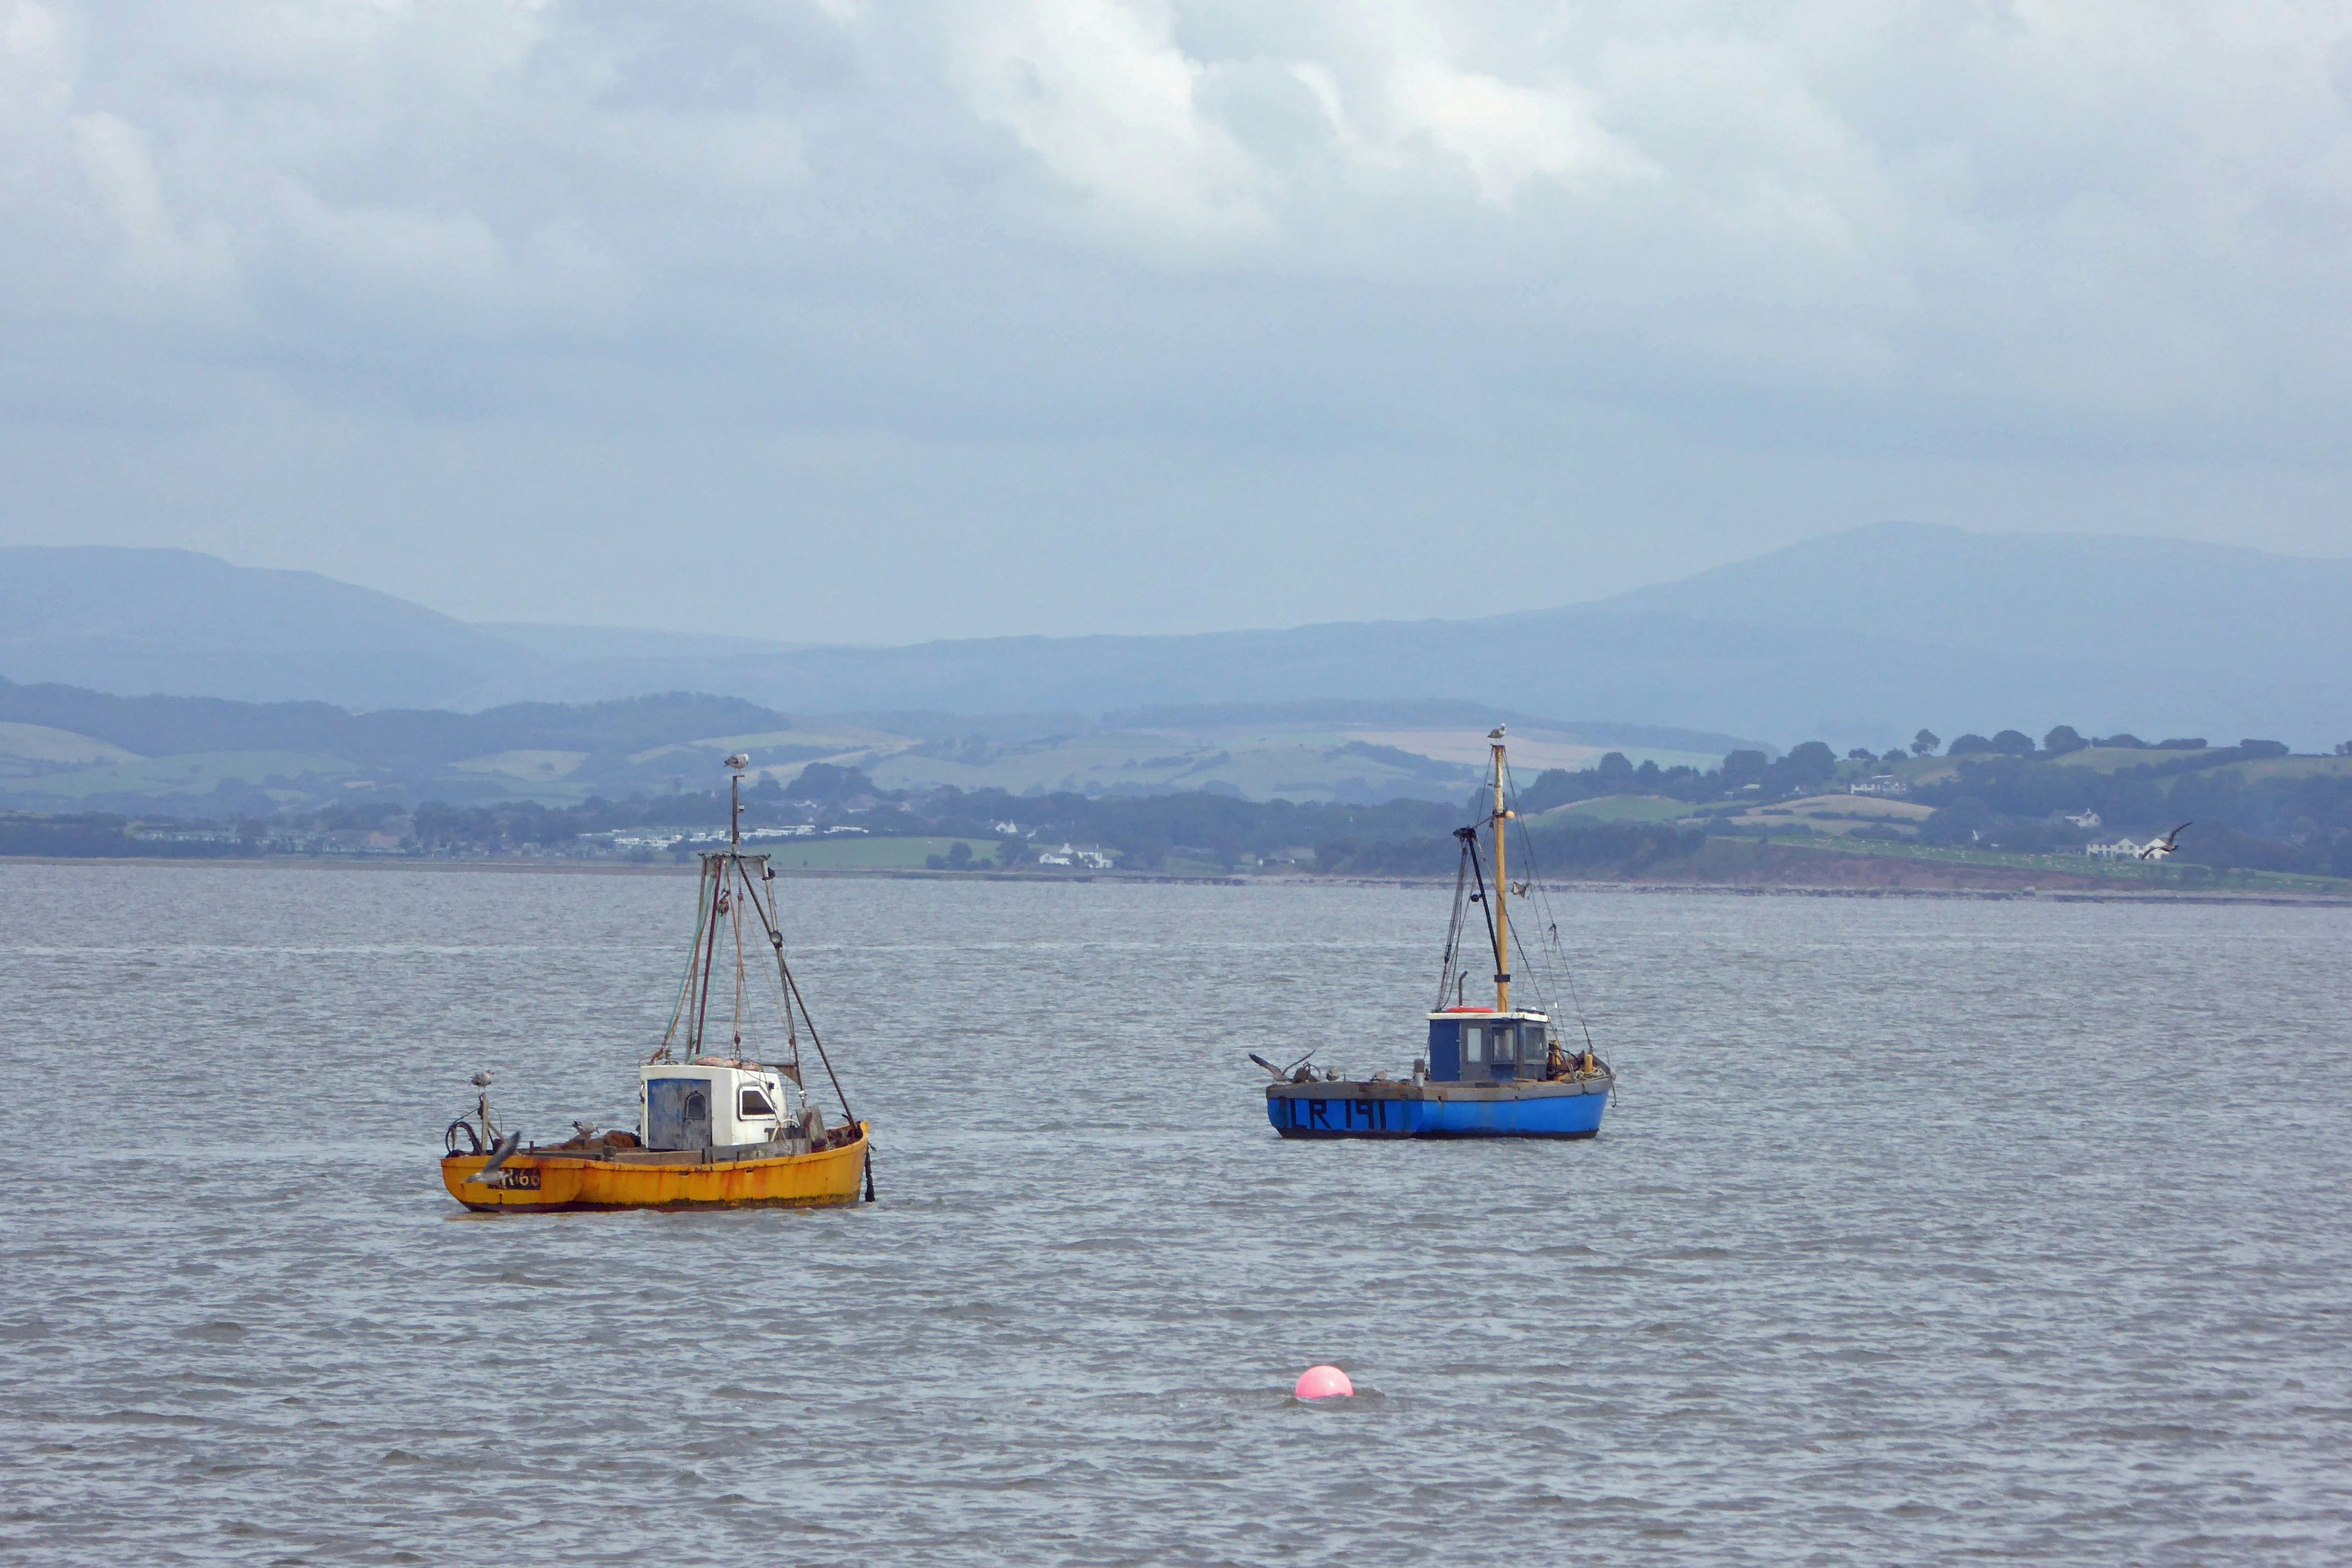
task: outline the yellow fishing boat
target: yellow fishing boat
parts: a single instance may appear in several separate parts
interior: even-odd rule
[[[635,1128],[609,1130],[575,1121],[573,1137],[558,1144],[526,1143],[519,1131],[501,1131],[491,1112],[488,1073],[476,1073],[477,1108],[448,1124],[441,1169],[446,1191],[468,1209],[539,1211],[719,1206],[840,1205],[873,1199],[869,1127],[851,1110],[786,958],[768,856],[740,851],[741,780],[749,757],[731,755],[732,806],[728,848],[703,853],[694,939],[673,1014],[659,1047],[639,1068]],[[782,1027],[778,1059],[761,1062],[746,1052],[746,1033],[763,1012],[768,956],[772,956]],[[831,1122],[803,1087],[801,1043],[804,1034],[839,1103],[842,1117]],[[723,1018],[712,1017],[713,985],[731,970],[731,1005]],[[706,1039],[719,1026],[728,1030],[726,1049],[707,1049]]]

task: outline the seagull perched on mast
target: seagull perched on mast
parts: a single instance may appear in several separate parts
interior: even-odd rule
[[[2194,822],[2186,822],[2172,829],[2169,833],[2159,839],[2153,840],[2139,851],[2138,858],[2143,860],[2160,859],[2169,857],[2176,852],[2179,835]]]

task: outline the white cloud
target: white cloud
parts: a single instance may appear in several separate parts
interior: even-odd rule
[[[1266,227],[1262,175],[1244,147],[1202,112],[1199,97],[1202,67],[1175,46],[1167,6],[1128,0],[980,0],[956,9],[956,26],[945,49],[950,79],[981,119],[1007,127],[1052,174],[1084,197],[1102,233],[1115,240],[1135,236],[1185,255],[1215,250],[1234,238],[1257,237]]]
[[[142,133],[121,117],[108,112],[72,115],[68,122],[73,144],[86,175],[91,197],[112,225],[119,241],[118,272],[134,289],[151,287],[204,294],[231,283],[230,263],[217,232],[206,232],[200,241],[184,235],[166,204],[160,178],[149,156]]]
[[[1210,514],[1263,481],[1265,453],[1428,452],[1437,494],[1447,472],[1567,473],[1578,432],[1651,430],[1665,448],[1789,454],[1790,497],[1901,493],[1822,479],[1916,457],[1939,464],[2264,464],[2343,479],[2339,413],[2352,395],[2352,13],[2306,0],[2189,0],[2155,11],[2110,0],[1654,0],[1565,7],[1540,0],[957,0],[910,7],[845,0],[0,0],[0,397],[18,426],[61,420],[134,469],[155,421],[173,426],[178,463],[216,426],[257,450],[298,406],[320,422],[383,421],[384,451],[491,419],[550,421],[621,465],[692,430],[703,459],[781,440],[927,457],[944,474],[974,451],[1142,448]],[[148,502],[39,476],[37,439],[26,484],[97,513]],[[1578,489],[1528,480],[1518,512],[1532,538]],[[1020,549],[1021,509],[1010,500],[992,527]]]
[[[1393,74],[1391,91],[1409,133],[1420,133],[1466,164],[1484,201],[1507,205],[1524,184],[1540,178],[1574,185],[1585,175],[1651,173],[1654,167],[1597,125],[1584,93],[1562,86],[1546,91],[1459,68],[1439,58],[1401,61]]]

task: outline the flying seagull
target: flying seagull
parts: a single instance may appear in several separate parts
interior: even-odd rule
[[[2169,857],[2176,852],[2179,835],[2194,822],[2186,822],[2174,828],[2160,839],[2152,840],[2139,851],[2138,858],[2143,860],[2160,859]]]
[[[489,1177],[508,1162],[520,1148],[522,1134],[519,1131],[509,1133],[498,1141],[491,1150],[490,1158],[480,1169],[465,1178],[465,1184],[488,1184]]]
[[[1279,1068],[1265,1058],[1254,1052],[1247,1053],[1252,1061],[1268,1072],[1277,1081],[1291,1079],[1297,1069],[1315,1054],[1311,1051],[1294,1061],[1288,1068]]]

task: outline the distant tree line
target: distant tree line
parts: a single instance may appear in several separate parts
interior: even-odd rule
[[[89,813],[50,815],[0,812],[0,856],[45,857],[80,858],[151,858],[211,859],[257,853],[252,842],[186,842],[132,837],[133,820],[115,814]],[[190,819],[160,826],[201,831],[222,830],[217,823]]]
[[[1717,768],[1702,770],[1683,764],[1662,769],[1652,760],[1634,765],[1622,752],[1610,752],[1591,767],[1580,771],[1545,770],[1519,795],[1517,809],[1530,815],[1583,800],[1626,794],[1646,794],[1701,805],[1749,792],[1770,800],[1813,793],[1835,781],[1840,773],[1840,761],[1828,743],[1811,740],[1775,760],[1760,750],[1733,750]]]
[[[2273,777],[2248,768],[2288,754],[2283,742],[2252,739],[2218,749],[2192,737],[2148,744],[2126,734],[2089,739],[2062,724],[2036,742],[2016,729],[1953,742],[1949,776],[1922,781],[1909,766],[1909,799],[1934,811],[1915,827],[1858,826],[1860,836],[1916,837],[1928,843],[2036,851],[2071,847],[2119,831],[2148,835],[2193,819],[2175,863],[2352,877],[2352,778],[2327,773]],[[858,768],[817,762],[785,784],[766,779],[745,790],[745,826],[854,825],[871,835],[935,836],[995,845],[992,854],[940,856],[947,867],[1018,867],[1064,842],[1107,850],[1123,868],[1152,871],[1172,858],[1223,867],[1276,858],[1324,871],[1371,876],[1450,874],[1459,850],[1451,831],[1484,816],[1483,798],[1447,804],[1403,798],[1379,805],[1249,800],[1210,791],[1103,796],[937,787],[889,792]],[[412,810],[379,795],[291,819],[224,816],[236,829],[230,840],[176,840],[104,814],[0,816],[0,855],[210,857],[259,852],[266,838],[302,826],[321,831],[394,828],[425,852],[469,854],[562,848],[584,836],[631,828],[709,831],[728,823],[728,793],[712,789],[591,798],[568,807],[519,800],[471,805],[430,800]],[[1740,806],[1833,792],[1864,774],[1936,756],[1943,742],[1923,729],[1906,750],[1876,756],[1859,747],[1840,760],[1826,743],[1808,741],[1777,759],[1758,749],[1732,750],[1716,768],[1635,763],[1613,751],[1583,770],[1544,770],[1515,800],[1522,819],[1596,797],[1647,794],[1726,815]],[[1632,875],[1697,853],[1702,828],[1583,820],[1571,815],[1528,826],[1537,867],[1564,875]],[[2147,760],[2114,771],[2052,763],[2088,746],[2147,752]],[[2096,829],[2064,820],[2087,811],[2104,819]],[[1775,835],[1805,829],[1776,819]]]
[[[2003,755],[1965,758],[1954,777],[1914,787],[1910,798],[1937,810],[1919,830],[1924,841],[2036,851],[2058,848],[2125,829],[2151,835],[2181,822],[2195,822],[2176,857],[2180,863],[2352,877],[2352,777],[2326,774],[2249,778],[2239,763],[2283,754],[2255,742],[2198,760],[2186,758],[2107,773],[2077,767],[2048,767],[2032,758]],[[2099,830],[2080,829],[2053,818],[2089,811],[2103,818]]]

